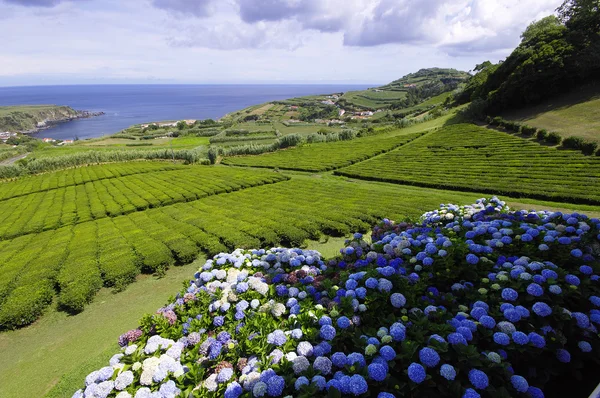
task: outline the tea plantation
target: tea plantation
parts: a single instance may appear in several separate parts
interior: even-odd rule
[[[505,133],[469,124],[458,124],[436,131],[397,150],[376,158],[336,171],[340,175],[365,179],[440,188],[474,191],[576,203],[600,204],[600,157],[582,155],[579,151],[565,150],[544,146],[536,142]]]

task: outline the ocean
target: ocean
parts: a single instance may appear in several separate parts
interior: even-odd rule
[[[52,86],[0,87],[0,105],[21,105],[44,104],[66,105],[78,110],[105,112],[103,116],[77,120],[59,124],[34,135],[41,138],[46,137],[57,139],[92,138],[115,133],[134,124],[156,121],[167,120],[220,118],[226,114],[255,104],[301,96],[360,90],[370,87],[363,85],[274,85],[98,85]]]

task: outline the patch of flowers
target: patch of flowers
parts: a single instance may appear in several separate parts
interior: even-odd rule
[[[73,397],[203,397],[356,396],[385,398],[411,396],[460,397],[544,397],[544,388],[550,379],[576,370],[598,358],[600,313],[600,269],[597,258],[600,253],[600,221],[583,215],[546,212],[510,211],[503,201],[493,198],[467,206],[443,205],[414,223],[385,221],[373,229],[372,243],[367,243],[359,233],[347,241],[338,258],[325,262],[318,252],[300,249],[242,250],[217,255],[203,265],[173,302],[143,319],[139,328],[120,336],[121,352],[111,358],[109,365],[86,376],[85,385]]]

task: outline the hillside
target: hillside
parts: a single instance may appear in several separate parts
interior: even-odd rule
[[[370,110],[385,109],[400,109],[416,105],[429,98],[455,89],[471,76],[467,73],[453,69],[427,68],[410,74],[383,86],[366,90],[347,92],[339,99],[338,104],[343,107],[350,108],[357,108]]]
[[[600,144],[600,82],[595,82],[575,89],[568,93],[545,101],[537,105],[507,112],[502,115],[505,119],[520,122],[538,128],[557,132],[564,138],[575,136],[583,138],[587,141],[593,141]]]
[[[42,128],[54,123],[66,121],[78,118],[94,116],[96,114],[83,111],[77,111],[68,106],[48,105],[24,105],[22,106],[6,106],[0,107],[0,132],[8,131],[11,132],[30,132]]]

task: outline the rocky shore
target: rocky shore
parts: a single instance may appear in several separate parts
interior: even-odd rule
[[[14,106],[0,107],[0,132],[3,131],[14,133],[32,134],[57,124],[78,119],[89,118],[104,115],[104,112],[95,112],[83,110],[75,110],[69,106],[46,105],[23,105],[21,106]]]

